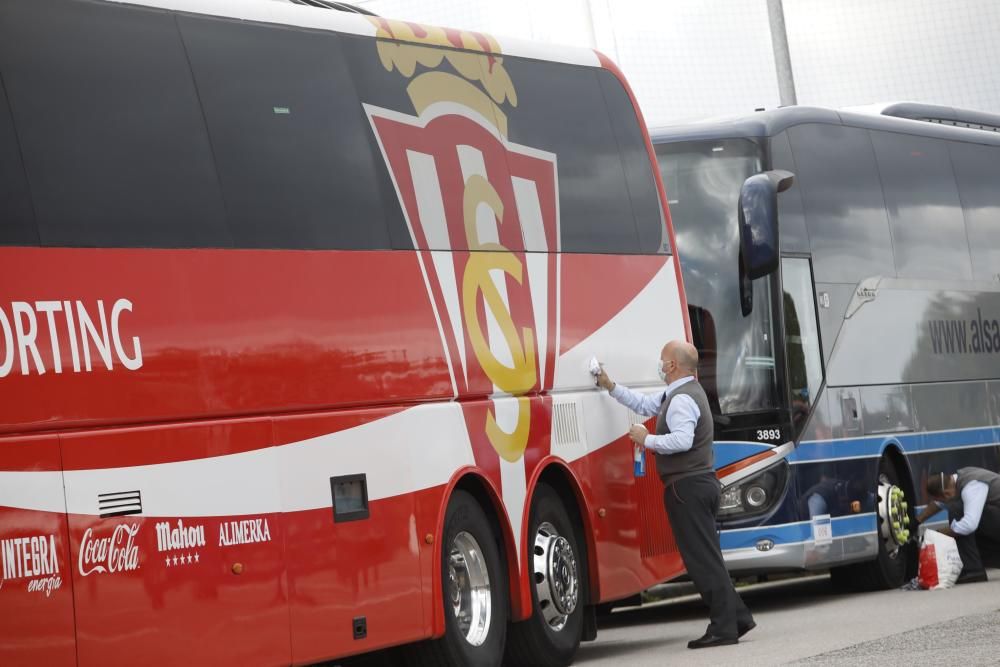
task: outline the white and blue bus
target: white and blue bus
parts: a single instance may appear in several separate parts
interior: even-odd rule
[[[695,342],[701,354],[700,376],[716,412],[717,467],[731,471],[783,446],[784,462],[725,488],[720,509],[721,541],[729,568],[735,574],[831,568],[835,580],[874,589],[898,586],[915,568],[914,512],[926,501],[923,490],[928,473],[971,465],[1000,470],[1000,115],[907,103],[887,106],[872,114],[793,106],[741,118],[666,128],[652,132],[674,222]],[[777,206],[776,228],[752,228],[742,213],[754,206]],[[771,251],[770,265],[762,269],[753,255],[762,247]],[[781,185],[768,191],[752,187],[765,179]]]

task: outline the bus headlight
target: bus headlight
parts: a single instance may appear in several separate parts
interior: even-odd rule
[[[735,510],[741,507],[742,503],[741,493],[742,493],[740,486],[736,485],[735,486],[725,487],[721,493],[719,511],[719,515],[723,514],[728,510]]]
[[[767,491],[762,486],[754,485],[748,488],[745,496],[747,504],[752,508],[757,509],[763,506],[767,500],[768,496]]]
[[[724,487],[721,493],[718,515],[720,519],[731,519],[751,516],[765,512],[772,508],[781,496],[786,484],[788,475],[788,463],[783,461],[778,464],[751,477],[730,486]]]

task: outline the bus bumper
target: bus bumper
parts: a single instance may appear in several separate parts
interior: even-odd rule
[[[878,547],[874,513],[833,518],[819,516],[814,520],[774,526],[761,526],[745,529],[724,530],[719,534],[726,566],[732,574],[741,574],[822,569],[834,566],[869,560],[877,555]]]

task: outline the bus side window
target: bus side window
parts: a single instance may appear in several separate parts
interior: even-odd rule
[[[517,88],[518,108],[516,117],[512,117],[509,132],[509,141],[555,153],[557,157],[561,251],[576,253],[636,253],[639,249],[638,235],[620,150],[596,73],[592,68],[507,57],[503,62]]]
[[[0,79],[0,246],[24,245],[37,246],[39,241],[27,184],[21,162],[20,153],[4,87]],[[0,34],[0,42],[4,38]]]
[[[780,244],[783,252],[809,253],[809,236],[807,230],[800,186],[793,183],[792,187],[777,198],[780,233]],[[772,168],[786,170],[797,174],[797,170],[787,132],[783,132],[770,139],[771,159]]]
[[[801,189],[816,279],[820,283],[855,283],[865,278],[876,275],[895,277],[891,240],[883,195],[870,137],[866,129],[812,123],[795,126],[788,130],[796,166],[796,187]]]
[[[950,142],[950,154],[963,208],[966,228],[971,253],[973,277],[977,280],[995,281],[1000,280],[1000,201],[997,197],[997,189],[1000,178],[1000,151],[994,146],[957,142]]]
[[[381,196],[375,182],[373,155],[367,137],[371,133],[342,54],[340,36],[288,27],[247,25],[228,19],[179,16],[178,21],[201,97],[227,209],[227,218],[237,247],[321,249],[390,249]],[[374,58],[375,45],[365,41]]]
[[[972,273],[969,249],[960,200],[946,142],[942,140],[871,130],[871,135],[877,159],[891,231],[896,272],[900,278],[972,279]]]
[[[623,86],[610,71],[602,69],[597,71],[597,76],[603,92],[612,126],[618,142],[639,240],[639,252],[653,254],[670,252],[667,230],[659,201],[651,163],[635,110]]]
[[[232,241],[225,224],[225,211],[195,86],[174,17],[164,11],[116,3],[50,2],[5,2],[0,5],[0,65],[31,191],[40,242],[46,246],[111,247],[228,247]]]

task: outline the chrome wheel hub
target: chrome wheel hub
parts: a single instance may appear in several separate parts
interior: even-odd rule
[[[491,615],[491,591],[488,571],[483,552],[475,538],[467,532],[462,531],[455,536],[450,547],[448,559],[448,582],[447,597],[461,633],[472,646],[481,646],[489,634]]]
[[[569,541],[559,535],[554,526],[544,521],[537,529],[533,550],[533,574],[540,611],[547,625],[554,631],[561,631],[578,604],[580,587],[577,558]]]
[[[882,476],[877,490],[878,500],[879,534],[884,543],[889,554],[894,556],[898,553],[899,547],[907,543],[910,539],[908,505],[903,490],[889,481],[886,477]]]

